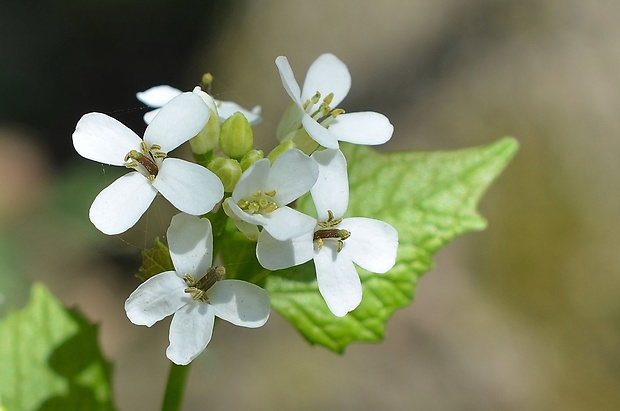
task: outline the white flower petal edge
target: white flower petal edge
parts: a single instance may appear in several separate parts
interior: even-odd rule
[[[314,257],[314,247],[313,243],[312,232],[309,232],[301,236],[285,241],[279,241],[274,238],[267,232],[263,230],[260,234],[257,246],[256,253],[257,258],[261,266],[269,270],[276,270],[283,269],[303,264]]]
[[[217,203],[222,199],[224,192],[223,185],[217,176],[207,169],[197,164],[178,159],[168,158],[163,161],[161,168],[157,177],[152,184],[159,192],[179,210],[189,214],[196,215],[204,214],[212,210]]]
[[[270,170],[265,187],[276,191],[275,200],[278,204],[288,204],[307,192],[316,182],[318,175],[318,167],[316,163],[313,159],[297,149],[293,149],[285,152],[276,159]]]
[[[182,91],[173,87],[166,85],[161,85],[152,87],[142,92],[135,93],[138,100],[150,107],[159,108],[163,106],[175,97],[182,93]]]
[[[275,238],[279,240],[286,240],[297,237],[303,234],[313,230],[316,224],[316,220],[311,217],[289,207],[281,207],[268,215],[265,216],[266,220],[263,224],[263,229],[270,233]]]
[[[351,260],[339,256],[336,250],[332,247],[324,246],[314,257],[314,262],[316,269],[317,279],[319,290],[331,312],[336,316],[341,317],[353,310],[361,303],[362,297],[362,288],[359,276]]]
[[[176,97],[162,107],[158,114],[154,117],[152,121],[147,127],[144,134],[144,141],[150,146],[157,143],[165,153],[169,152],[198,134],[206,124],[210,116],[211,111],[202,99],[197,94],[190,92],[186,92]]]
[[[328,210],[332,211],[333,215],[338,216],[343,216],[348,208],[349,198],[349,188],[346,158],[340,150],[327,149],[322,151],[318,151],[312,154],[312,158],[316,161],[319,167],[319,174],[316,183],[311,190],[311,195],[317,211],[317,216],[320,221],[326,221],[328,217]]]
[[[358,265],[368,271],[381,274],[387,272],[395,265],[398,246],[398,234],[395,228],[389,224],[382,221],[368,218],[357,217],[344,219],[339,226],[351,232],[351,237],[345,241],[345,246],[340,253],[349,258]]]
[[[88,159],[106,164],[121,166],[125,164],[124,158],[127,153],[132,150],[140,150],[142,139],[138,136],[130,129],[115,119],[107,115],[100,113],[88,113],[79,120],[72,136],[73,143],[76,150],[80,155]]]
[[[229,322],[235,325],[250,328],[256,328],[265,324],[269,318],[270,312],[270,299],[268,293],[263,289],[253,284],[243,281],[230,279],[218,282],[210,289],[208,294],[210,303],[214,310],[216,316]]]
[[[166,351],[167,357],[176,364],[181,365],[187,365],[202,353],[207,346],[211,339],[215,320],[213,307],[208,304],[187,304],[179,309],[174,315],[170,325],[169,340],[170,343]]]
[[[328,93],[333,93],[334,97],[331,104],[334,107],[341,103],[348,94],[351,86],[351,76],[346,64],[333,54],[329,53],[325,53],[318,57],[310,66],[305,78],[301,94],[301,100],[304,101],[312,97],[318,90],[324,98]]]
[[[187,273],[197,276],[206,272],[211,268],[213,244],[212,228],[209,220],[195,217],[184,213],[181,213],[174,216],[167,231],[168,247],[173,264],[177,272],[182,273]]]
[[[137,325],[144,325],[149,327],[166,317],[174,313],[183,306],[187,304],[191,297],[182,291],[188,286],[174,271],[168,271],[156,275],[148,279],[137,288],[128,298],[125,303],[125,308],[127,316],[131,322]]]
[[[363,145],[378,145],[383,144],[390,140],[392,136],[394,128],[385,115],[374,112],[357,112],[355,113],[346,113],[338,116],[330,126],[328,130],[337,140],[347,142]]]
[[[143,175],[137,172],[131,172],[116,180],[97,195],[90,208],[89,213],[89,217],[94,226],[105,234],[110,235],[119,234],[134,226],[135,224],[149,207],[158,192]]]
[[[280,56],[276,58],[275,63],[278,69],[281,79],[283,85],[287,93],[300,108],[304,104],[301,100],[301,90],[290,65],[287,58],[284,56]]]

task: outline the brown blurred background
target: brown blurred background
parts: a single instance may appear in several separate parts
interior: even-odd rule
[[[172,211],[164,201],[157,202],[134,230],[110,238],[97,232],[86,219],[91,199],[122,171],[81,159],[72,149],[70,137],[79,116],[90,111],[106,112],[141,133],[143,109],[133,94],[159,83],[190,90],[205,70],[215,74],[214,96],[250,107],[261,103],[265,120],[255,131],[259,146],[269,148],[279,116],[288,101],[273,62],[277,55],[287,55],[300,82],[310,64],[321,52],[333,52],[348,64],[354,82],[343,107],[349,111],[370,110],[385,113],[395,126],[394,138],[384,149],[448,150],[489,143],[506,134],[517,137],[522,147],[517,157],[484,198],[479,209],[489,221],[488,230],[459,238],[436,255],[437,268],[421,279],[414,304],[394,314],[382,344],[352,345],[342,357],[309,345],[275,313],[266,326],[258,330],[239,329],[220,322],[209,348],[193,366],[184,410],[223,409],[264,410],[620,410],[620,258],[618,254],[620,155],[620,3],[612,1],[540,0],[387,0],[382,2],[188,1],[177,2],[131,0],[126,2],[0,1],[0,275],[1,311],[23,304],[31,281],[44,281],[66,304],[78,306],[100,325],[104,353],[115,363],[117,405],[124,410],[157,410],[167,371],[167,321],[150,328],[132,326],[124,315],[123,301],[138,283],[133,276],[140,250],[165,231]]]

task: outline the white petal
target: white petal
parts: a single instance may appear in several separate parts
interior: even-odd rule
[[[263,223],[263,229],[276,239],[282,241],[297,237],[306,233],[313,231],[316,226],[316,219],[302,213],[289,207],[281,207],[272,212],[264,215],[265,220]]]
[[[166,158],[163,162],[158,174],[152,184],[163,196],[179,210],[189,214],[196,215],[204,214],[212,210],[215,205],[222,199],[224,191],[222,184],[218,177],[206,168],[197,164],[174,158]]]
[[[265,324],[269,317],[270,311],[270,299],[268,293],[260,287],[254,284],[239,280],[223,280],[216,283],[212,288],[208,290],[207,296],[216,316],[225,320],[235,325],[251,328],[259,327]]]
[[[270,161],[265,158],[255,162],[243,173],[234,189],[232,197],[236,203],[246,197],[253,195],[257,191],[266,189],[265,185],[268,179],[270,172]],[[268,187],[267,190],[271,190]]]
[[[156,144],[160,146],[162,151],[167,153],[198,134],[206,124],[209,118],[211,112],[202,99],[194,93],[188,92],[176,97],[162,107],[158,114],[155,116],[145,131],[144,140],[149,146]]]
[[[89,215],[91,221],[99,230],[108,235],[119,234],[134,226],[152,202],[157,192],[157,191],[143,175],[137,172],[131,172],[116,180],[98,194],[90,208]]]
[[[167,85],[161,85],[152,87],[142,92],[138,92],[136,95],[137,99],[148,106],[155,108],[158,108],[163,106],[175,97],[182,93],[182,91]]]
[[[285,56],[278,56],[275,61],[277,67],[284,87],[286,91],[291,98],[298,106],[302,107],[302,101],[300,100],[301,92],[299,85],[295,78],[294,74],[288,60]]]
[[[84,157],[91,160],[107,164],[122,166],[125,164],[124,158],[130,150],[140,150],[142,140],[130,129],[118,121],[111,117],[101,113],[90,113],[83,116],[78,122],[72,137],[74,146],[77,152]]]
[[[275,190],[276,194],[273,200],[279,205],[287,205],[307,192],[315,183],[318,176],[318,166],[314,160],[299,150],[292,149],[287,151],[278,157],[271,168],[265,189]]]
[[[314,262],[316,269],[319,290],[330,310],[335,315],[341,317],[354,309],[360,304],[362,297],[362,289],[360,279],[352,262],[347,258],[336,251],[334,247],[325,246],[317,252],[314,258]]]
[[[310,260],[314,256],[313,233],[311,232],[287,241],[279,241],[273,238],[267,231],[263,230],[259,236],[256,253],[259,262],[261,266],[269,270],[277,270],[296,266],[304,263]]]
[[[301,96],[302,103],[312,97],[317,91],[321,93],[321,98],[325,97],[330,93],[334,93],[334,97],[331,104],[332,107],[337,107],[340,102],[345,98],[349,91],[351,86],[351,77],[348,68],[342,61],[332,54],[327,53],[320,56],[311,64],[306,75]]]
[[[316,183],[311,190],[312,198],[316,208],[319,221],[326,221],[328,217],[328,210],[332,211],[335,218],[339,218],[343,217],[348,207],[349,195],[349,189],[346,159],[340,150],[327,149],[322,151],[318,151],[312,154],[312,158],[316,161],[319,167],[319,175]]]
[[[246,212],[239,207],[230,196],[224,201],[223,206],[226,214],[234,220],[239,220],[243,222],[247,223],[251,225],[262,225],[266,222],[266,218],[260,214],[251,214]],[[252,234],[252,231],[248,229],[248,234]],[[245,232],[244,230],[240,228],[240,231]]]
[[[160,109],[155,109],[144,114],[143,118],[144,122],[148,125],[152,122],[153,118],[159,113]]]
[[[215,319],[212,307],[208,303],[194,302],[185,306],[176,312],[170,325],[169,338],[170,343],[166,351],[167,357],[176,364],[181,365],[186,365],[202,353],[208,344],[211,338]]]
[[[338,140],[357,144],[368,145],[377,145],[385,143],[392,137],[393,131],[393,127],[388,118],[381,114],[374,112],[359,112],[355,113],[346,113],[338,116],[329,127],[329,130]]]
[[[310,137],[322,146],[332,149],[339,149],[338,139],[327,129],[321,125],[307,114],[304,114],[302,118],[302,124],[304,128]]]
[[[174,216],[167,231],[167,236],[170,254],[172,261],[177,272],[181,275],[188,273],[197,278],[201,277],[211,268],[212,260],[213,241],[211,224],[209,220],[186,214],[181,213]]]
[[[352,235],[344,241],[344,246],[341,253],[349,258],[361,267],[371,272],[378,273],[384,273],[390,270],[394,266],[396,258],[398,246],[398,233],[391,225],[382,221],[368,218],[347,218],[342,221],[338,228],[349,230]]]
[[[127,316],[131,322],[137,325],[145,325],[149,327],[167,316],[171,315],[191,300],[188,294],[184,293],[184,289],[188,286],[174,271],[168,271],[156,275],[148,279],[137,288],[128,298],[125,303],[125,308]]]
[[[262,121],[262,117],[258,114],[248,110],[242,107],[236,103],[227,101],[217,101],[218,111],[218,115],[220,123],[222,123],[228,118],[237,112],[241,112],[246,118],[251,125],[257,125]]]
[[[195,94],[202,98],[202,99],[212,112],[217,113],[218,113],[218,108],[216,102],[211,95],[210,95],[201,89],[200,86],[197,86],[191,91]]]

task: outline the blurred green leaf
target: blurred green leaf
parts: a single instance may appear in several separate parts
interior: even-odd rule
[[[64,308],[42,284],[35,284],[32,289],[29,303],[23,310],[10,312],[0,323],[0,362],[2,369],[0,373],[0,395],[2,406],[9,410],[29,411],[74,410],[114,410],[112,399],[111,376],[111,365],[103,357],[97,345],[98,326],[90,323],[76,310]]]
[[[369,217],[389,222],[398,230],[400,242],[396,264],[392,270],[382,275],[368,273],[358,267],[363,287],[363,300],[358,308],[341,319],[331,314],[318,291],[312,262],[290,269],[278,271],[266,277],[265,287],[270,293],[273,308],[295,326],[310,343],[322,345],[336,352],[342,352],[348,344],[357,341],[377,341],[383,337],[386,322],[396,309],[404,307],[412,301],[417,281],[422,274],[432,268],[432,255],[448,241],[465,232],[484,229],[487,222],[475,211],[478,200],[490,184],[501,172],[516,152],[518,145],[514,139],[504,138],[490,145],[449,152],[402,152],[382,154],[362,146],[343,146],[348,162],[350,186],[350,200],[347,215]],[[266,272],[252,263],[240,268],[239,277],[264,276]],[[301,211],[314,215],[314,208],[310,199],[305,196],[298,205]],[[234,248],[247,258],[249,254],[239,241]]]

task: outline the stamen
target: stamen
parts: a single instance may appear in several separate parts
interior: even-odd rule
[[[158,173],[158,167],[152,158],[135,150],[131,150],[126,156],[125,159],[128,167],[134,168],[138,167],[136,163],[144,167],[149,176],[156,177]],[[130,159],[135,161],[129,161]]]
[[[197,281],[191,274],[185,274],[183,278],[186,283],[189,287],[184,290],[185,293],[191,294],[192,298],[197,301],[208,302],[207,291],[214,285],[225,277],[225,268],[221,266],[214,266],[208,270],[208,272],[201,278]]]
[[[276,196],[276,190],[272,190],[267,192],[257,191],[250,196],[245,198],[238,201],[237,204],[241,209],[251,214],[262,213],[260,214],[269,213],[275,211],[278,207],[277,203],[271,199]]]
[[[341,229],[322,229],[314,232],[313,239],[317,244],[319,251],[324,244],[324,240],[329,239],[335,239],[337,242],[337,252],[341,251],[344,245],[344,240],[350,237],[351,233],[347,230]]]

